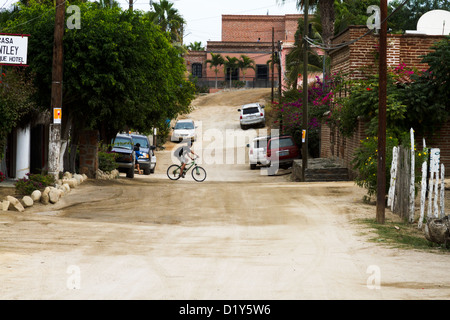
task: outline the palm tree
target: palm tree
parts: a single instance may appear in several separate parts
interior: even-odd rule
[[[193,51],[204,51],[205,49],[205,47],[203,47],[201,42],[200,42],[194,41],[196,42],[190,43],[191,44],[187,45],[187,49]]]
[[[116,8],[120,7],[120,4],[115,0],[99,0],[94,2],[96,4],[101,8]]]
[[[288,81],[293,88],[297,88],[299,74],[303,73],[303,64],[304,50],[304,42],[299,40],[300,39],[299,34],[303,34],[304,26],[303,19],[299,19],[297,31],[295,37],[295,41],[293,49],[287,54],[286,59],[286,68]],[[309,62],[307,71],[321,71],[321,63],[320,59],[318,55],[311,51],[307,54],[309,55],[308,60]],[[316,32],[312,38],[320,38],[320,35]]]
[[[249,68],[254,70],[255,68],[255,64],[254,60],[245,55],[241,55],[240,58],[239,62],[238,60],[238,66],[240,70],[241,68],[243,75],[243,80],[245,83],[245,77],[247,69],[249,69]]]
[[[177,9],[173,8],[173,4],[166,0],[160,0],[160,4],[151,2],[154,10],[155,11],[150,11],[148,14],[151,21],[160,26],[162,30],[171,34],[171,40],[174,42],[182,42],[183,34],[183,28],[185,21],[181,15],[179,14]]]
[[[206,63],[210,65],[210,68],[214,68],[215,76],[216,74],[215,85],[216,90],[217,88],[217,76],[219,69],[220,66],[224,65],[225,61],[223,57],[219,54],[217,54],[211,53],[211,59],[206,60]]]
[[[322,40],[327,46],[331,44],[331,40],[334,35],[335,21],[335,11],[334,4],[335,0],[308,0],[312,8],[318,7],[321,19],[322,31]],[[299,9],[304,7],[305,0],[297,0],[297,6]],[[279,0],[284,4],[285,0]]]
[[[234,71],[239,69],[239,59],[235,57],[226,56],[226,60],[224,63],[224,64],[227,69],[227,74],[230,80],[230,88],[232,87],[231,82],[232,84],[232,75]]]

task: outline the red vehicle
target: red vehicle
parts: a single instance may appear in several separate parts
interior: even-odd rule
[[[300,151],[296,144],[291,136],[282,136],[278,137],[274,137],[269,140],[267,147],[267,158],[270,162],[270,165],[277,165],[281,168],[287,168],[292,167],[294,160],[300,158]]]

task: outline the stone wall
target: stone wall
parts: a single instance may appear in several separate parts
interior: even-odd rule
[[[98,131],[94,130],[85,130],[80,134],[79,143],[79,156],[80,160],[79,168],[80,174],[84,174],[90,178],[96,178],[97,174],[98,164]]]

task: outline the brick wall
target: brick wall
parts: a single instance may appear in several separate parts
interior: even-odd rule
[[[366,26],[351,26],[333,39],[333,44],[338,44],[343,43],[360,38],[359,40],[349,45],[334,51],[330,52],[331,60],[331,72],[344,72],[354,79],[361,78],[363,73],[361,70],[371,70],[377,72],[378,65],[375,59],[378,52],[379,37],[376,35],[370,35],[362,37],[368,30]],[[432,51],[431,47],[435,43],[443,39],[443,36],[432,36],[417,34],[405,34],[401,35],[395,34],[389,34],[387,51],[388,59],[388,67],[395,68],[401,63],[405,63],[409,67],[414,67],[420,70],[429,68],[427,65],[421,62],[423,56]]]
[[[360,141],[368,137],[365,133],[366,127],[366,122],[358,121],[357,127],[353,136],[351,137],[344,137],[339,131],[337,127],[332,128],[328,125],[322,122],[321,131],[321,144],[320,157],[325,158],[331,158],[336,160],[349,169],[349,175],[351,179],[355,178],[357,173],[353,171],[351,162],[353,159],[353,155],[358,147],[360,146]]]
[[[303,15],[295,14],[297,15],[222,15],[222,41],[226,42],[230,41],[247,42],[258,42],[258,38],[262,42],[272,42],[272,26],[274,29],[274,36],[275,42],[280,41],[293,41],[295,33],[297,29],[298,21]]]
[[[79,166],[80,174],[86,174],[90,178],[97,178],[98,160],[98,131],[94,130],[85,130],[80,134],[79,143],[79,158],[80,164]]]
[[[185,55],[184,59],[185,61],[186,67],[189,74],[192,74],[192,66],[194,63],[198,63],[202,64],[202,77],[206,77],[207,75],[207,68],[206,64],[207,56],[207,52],[205,51],[189,51],[189,54]]]
[[[351,161],[356,150],[360,145],[360,141],[365,139],[367,136],[365,133],[366,125],[363,121],[359,121],[354,135],[349,138],[343,137],[336,128],[331,128],[327,124],[323,123],[321,127],[321,152],[320,156],[323,158],[330,158],[338,160],[343,165],[349,169],[350,176],[353,180],[357,173],[353,171]],[[441,163],[443,163],[446,169],[446,177],[450,176],[450,121],[447,121],[442,127],[441,129],[431,136],[429,135],[425,136],[425,141],[427,148],[439,148],[441,152]],[[415,135],[416,147],[419,150],[423,149],[423,135]],[[386,164],[386,166],[390,166],[390,164]]]
[[[350,26],[349,28],[335,37],[332,43],[337,44],[360,38],[357,42],[330,52],[331,60],[331,73],[342,72],[352,79],[360,79],[365,72],[378,72],[378,66],[376,59],[378,49],[379,37],[375,35],[363,36],[367,31],[367,26]],[[387,50],[388,60],[388,67],[394,68],[403,62],[409,67],[414,67],[419,70],[428,69],[427,65],[421,62],[423,56],[432,51],[431,46],[445,37],[441,36],[430,36],[418,34],[405,34],[401,35],[388,35],[388,46]],[[360,144],[360,140],[365,139],[364,123],[359,123],[356,132],[352,138],[343,138],[336,129],[331,129],[326,125],[322,125],[321,136],[321,157],[336,158],[350,169],[353,154]],[[450,122],[447,122],[440,131],[431,137],[426,137],[427,147],[441,148],[441,160],[446,167],[450,167]],[[417,137],[417,145],[422,148],[422,137]],[[450,176],[450,168],[445,175]]]

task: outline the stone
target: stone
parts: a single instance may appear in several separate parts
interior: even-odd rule
[[[55,188],[50,188],[49,197],[49,202],[53,204],[54,204],[58,202],[61,196],[61,191]]]
[[[10,202],[9,209],[13,209],[17,211],[22,212],[25,210],[23,206],[20,202],[19,200],[14,197],[10,196],[8,196],[7,195],[6,200]]]
[[[79,185],[84,181],[83,176],[78,174],[74,174],[73,177],[76,181],[77,179],[77,184]]]
[[[62,188],[66,191],[64,192],[69,193],[71,190],[70,186],[68,185],[70,184],[64,183],[62,186]]]
[[[10,202],[8,200],[4,200],[2,203],[2,211],[8,211],[10,204]]]
[[[24,206],[25,207],[29,207],[33,206],[34,202],[32,198],[29,196],[25,196],[22,198],[22,202]]]
[[[71,179],[72,178],[72,174],[69,172],[65,172],[63,175],[63,179]]]
[[[46,205],[49,204],[49,198],[50,188],[48,187],[46,187],[42,193],[40,202]]]
[[[63,179],[63,184],[66,183],[68,184],[70,188],[76,188],[78,184],[77,180],[73,178],[69,178],[71,179]]]
[[[31,199],[35,202],[36,202],[40,201],[41,197],[42,194],[40,190],[37,190],[33,191],[31,195]]]

